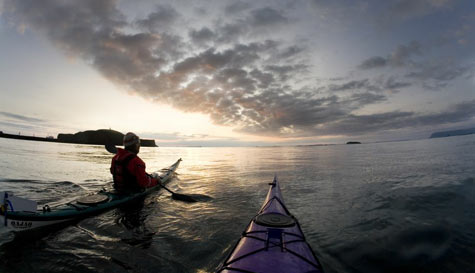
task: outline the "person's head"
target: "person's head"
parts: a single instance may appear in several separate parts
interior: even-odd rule
[[[140,150],[140,140],[138,136],[131,132],[129,132],[124,136],[123,140],[123,144],[125,149],[133,153],[138,154]]]

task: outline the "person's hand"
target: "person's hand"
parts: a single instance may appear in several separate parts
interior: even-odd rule
[[[160,182],[161,178],[158,173],[152,173],[151,176],[155,179],[159,180]]]

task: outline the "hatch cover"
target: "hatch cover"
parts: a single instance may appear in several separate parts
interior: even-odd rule
[[[110,198],[106,195],[102,194],[93,194],[95,195],[90,195],[82,197],[76,200],[77,203],[85,205],[93,205],[105,202]]]
[[[277,213],[268,213],[259,215],[255,218],[255,222],[258,224],[271,227],[289,227],[295,225],[295,221],[292,217],[285,215]]]

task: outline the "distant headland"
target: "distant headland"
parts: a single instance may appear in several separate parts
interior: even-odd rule
[[[114,130],[108,129],[100,129],[98,130],[90,130],[78,132],[74,134],[65,134],[61,133],[55,138],[50,136],[45,138],[41,137],[9,134],[4,133],[0,130],[0,137],[7,138],[24,140],[39,141],[66,143],[78,144],[101,145],[109,144],[118,145],[122,145],[124,134],[120,132]],[[141,146],[146,147],[157,147],[155,140],[141,139]]]
[[[431,134],[430,138],[437,138],[455,136],[464,135],[475,134],[475,128],[469,128],[471,129],[466,129],[447,131],[436,132],[432,134]]]

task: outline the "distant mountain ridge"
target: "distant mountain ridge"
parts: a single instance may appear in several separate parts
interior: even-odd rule
[[[475,134],[475,128],[471,128],[467,129],[463,129],[446,131],[436,132],[432,134],[431,134],[430,138],[437,138],[454,136],[463,135]]]

